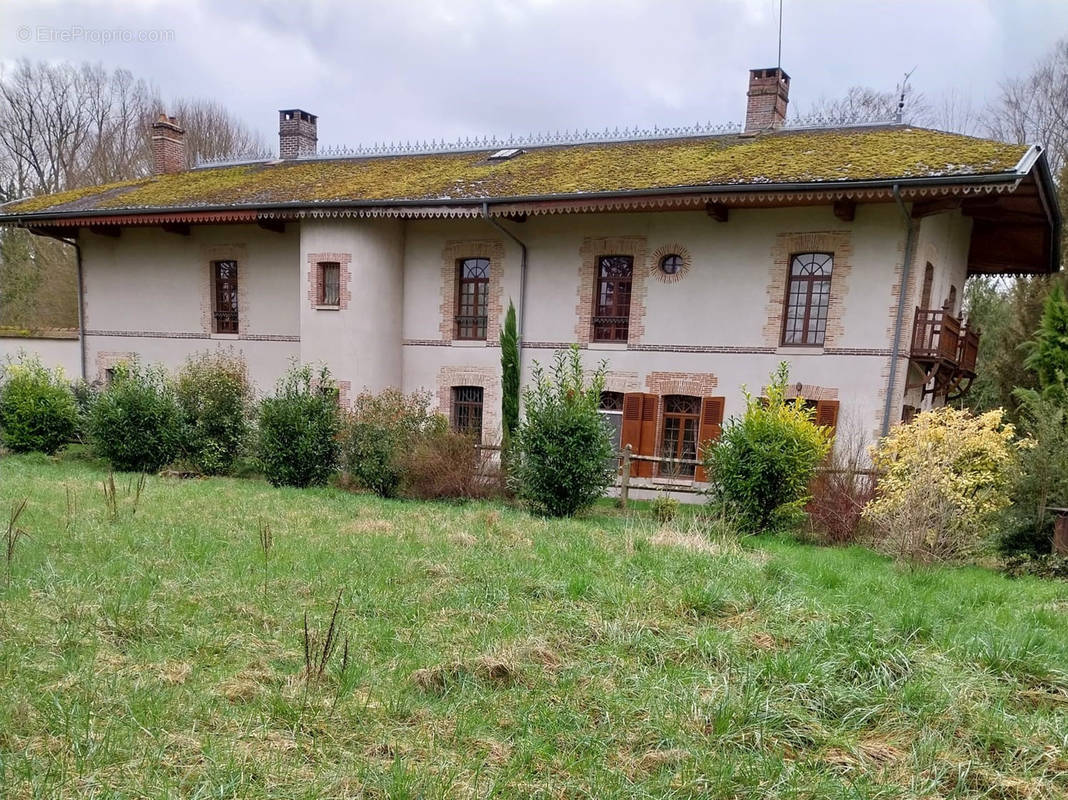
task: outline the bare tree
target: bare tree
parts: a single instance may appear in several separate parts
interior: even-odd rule
[[[891,121],[896,118],[902,94],[901,85],[891,91],[859,86],[850,87],[844,96],[836,99],[820,98],[801,116],[818,118],[833,124],[845,124],[865,122]],[[931,118],[931,107],[924,95],[906,84],[904,94],[903,121],[915,124],[923,124]]]
[[[999,97],[988,110],[985,119],[989,134],[995,138],[1021,143],[1037,143],[1045,146],[1052,170],[1057,175],[1068,161],[1068,39],[1059,42],[1034,68],[1028,76],[1003,82]]]
[[[930,123],[938,129],[970,135],[975,135],[981,132],[982,125],[981,112],[977,110],[971,99],[958,89],[954,88],[939,95],[931,113]]]
[[[149,174],[152,166],[150,124],[162,110],[178,118],[186,129],[187,155],[191,166],[199,159],[261,154],[268,151],[260,137],[213,100],[179,99],[168,107],[147,83],[125,70],[106,71],[101,65],[34,62],[24,60],[0,72],[0,201],[135,178]],[[76,324],[75,272],[71,253],[61,244],[29,235],[24,231],[0,230],[0,323],[27,327]]]

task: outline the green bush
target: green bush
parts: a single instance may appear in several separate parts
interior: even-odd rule
[[[83,379],[78,379],[72,383],[70,387],[73,395],[77,410],[77,427],[75,437],[80,443],[87,443],[90,438],[89,430],[90,418],[92,407],[102,390],[102,385],[99,381],[91,383]]]
[[[244,359],[232,352],[218,351],[198,354],[188,359],[176,376],[176,393],[183,424],[182,454],[194,468],[205,474],[229,474],[236,460],[243,452],[249,432],[249,421],[252,403],[252,391]]]
[[[120,364],[115,369],[113,379],[92,405],[89,418],[89,433],[94,450],[117,470],[155,472],[178,456],[181,440],[181,425],[179,411],[172,385],[161,368],[142,368],[135,364]]]
[[[614,471],[610,463],[615,451],[599,412],[600,395],[604,387],[604,364],[599,365],[588,385],[584,379],[584,372],[578,349],[574,347],[556,354],[552,371],[547,375],[536,362],[533,371],[533,386],[524,393],[525,416],[516,433],[509,458],[510,480],[517,494],[533,512],[553,516],[570,516],[594,503],[612,482]]]
[[[743,527],[751,531],[758,531],[769,527],[776,515],[788,514],[801,508],[806,500],[808,487],[818,466],[830,449],[831,432],[814,423],[814,411],[806,406],[802,398],[787,399],[788,366],[784,361],[772,376],[765,397],[754,397],[745,391],[746,409],[741,419],[733,418],[726,423],[719,440],[705,451],[705,464],[711,483],[713,496],[725,505]]]
[[[50,370],[34,357],[22,356],[17,362],[7,365],[0,380],[0,439],[5,447],[16,452],[38,451],[52,454],[72,439],[76,432],[78,416],[74,397],[60,370]]]
[[[362,486],[385,498],[397,495],[404,473],[405,454],[414,447],[417,439],[428,432],[447,430],[448,424],[444,417],[429,411],[430,395],[424,391],[407,395],[396,389],[388,389],[377,395],[363,392],[354,402],[352,411],[345,423],[341,439],[342,464],[347,473]]]
[[[1047,579],[1053,579],[1068,580],[1068,556],[1050,553],[1039,554],[1019,553],[1004,559],[1003,570],[1012,577],[1032,576]]]
[[[654,516],[659,524],[665,525],[673,521],[676,517],[678,513],[680,505],[680,501],[667,495],[667,494],[660,492],[654,498],[651,502],[651,506]]]
[[[272,485],[304,487],[325,484],[337,467],[340,420],[337,389],[325,367],[316,375],[310,367],[294,365],[278,382],[274,396],[265,399],[260,403],[258,419],[258,454],[266,478]]]

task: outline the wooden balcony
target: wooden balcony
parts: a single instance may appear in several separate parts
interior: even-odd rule
[[[908,388],[922,387],[923,395],[931,394],[944,397],[948,400],[958,398],[966,392],[976,375],[975,370],[978,351],[979,331],[965,324],[949,313],[948,306],[941,309],[916,309],[909,359],[922,371],[923,378],[909,383]]]

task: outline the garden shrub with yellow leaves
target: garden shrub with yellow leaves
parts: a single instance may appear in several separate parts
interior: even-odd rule
[[[1000,408],[977,416],[966,411],[945,407],[919,414],[910,424],[902,425],[881,440],[871,453],[874,466],[882,472],[876,497],[865,506],[864,516],[876,525],[878,548],[892,555],[914,561],[961,561],[975,554],[986,539],[996,515],[1010,503],[1009,491],[1020,448],[1026,447],[1026,441],[1017,441],[1013,425],[1004,422]]]

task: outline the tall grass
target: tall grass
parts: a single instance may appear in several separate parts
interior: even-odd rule
[[[0,592],[0,795],[15,797],[750,797],[1056,797],[1068,794],[1068,585],[1004,577],[980,569],[902,568],[862,548],[810,548],[782,538],[734,538],[728,525],[682,509],[674,522],[659,526],[650,513],[593,512],[580,519],[547,521],[489,502],[460,506],[385,500],[329,489],[295,490],[230,479],[190,481],[148,476],[136,514],[111,515],[99,501],[68,512],[67,492],[92,497],[107,475],[90,464],[12,456],[1,463],[0,504],[32,498],[17,522],[33,536],[21,539],[10,584]],[[250,521],[270,520],[268,599],[258,552],[250,558]]]

